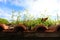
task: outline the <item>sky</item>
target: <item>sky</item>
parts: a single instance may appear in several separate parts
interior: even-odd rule
[[[24,17],[24,14],[26,14],[26,10],[27,10],[29,15],[31,16],[32,14],[32,17],[37,18],[45,17],[50,16],[50,18],[55,20],[56,18],[57,20],[57,13],[60,18],[60,0],[0,0],[0,18],[7,18],[5,19],[11,20],[12,10],[16,11],[15,12],[14,16],[15,14],[14,19],[14,20],[18,19],[15,17],[18,16],[18,12],[20,11],[21,19],[25,18]],[[41,16],[42,15],[44,16]]]

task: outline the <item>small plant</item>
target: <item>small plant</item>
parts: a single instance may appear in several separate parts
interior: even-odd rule
[[[16,19],[16,24],[19,24],[20,22],[20,12],[18,12],[17,21]]]
[[[11,24],[14,24],[15,22],[14,18],[15,14],[14,16],[15,11],[13,9],[11,19]]]
[[[19,23],[23,24],[28,27],[35,27],[37,25],[42,24],[47,26],[48,27],[52,25],[55,25],[57,22],[60,23],[60,21],[56,21],[56,22],[49,18],[50,17],[44,18],[40,18],[34,19],[34,16],[30,15],[27,9],[26,12],[24,15],[24,20],[22,22],[20,18],[21,18],[20,12],[19,11],[17,17],[16,15],[17,19],[18,20],[14,20],[14,18],[15,14],[14,16],[15,11],[12,11],[12,17],[11,15],[12,21],[11,19],[12,22],[11,23],[12,25],[19,24]],[[0,18],[1,19],[0,22],[1,23],[5,23],[6,24],[10,22],[6,21],[8,20],[2,19]],[[44,16],[45,17],[43,14],[40,16]],[[3,21],[2,22],[2,20],[3,20]]]

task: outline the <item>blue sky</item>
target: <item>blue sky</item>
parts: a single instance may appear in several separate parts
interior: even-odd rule
[[[21,14],[20,12],[21,18],[24,18],[23,14],[26,14],[26,10],[28,10],[28,14],[33,15],[31,16],[36,18],[41,17],[41,13],[42,14],[46,15],[42,17],[46,17],[49,16],[53,19],[56,19],[57,13],[59,17],[60,15],[60,0],[0,0],[0,16],[1,18],[5,18],[9,20],[11,20],[12,9],[13,10],[15,11],[15,15],[18,15],[17,14],[20,10]],[[16,16],[14,18],[14,20],[16,20]]]

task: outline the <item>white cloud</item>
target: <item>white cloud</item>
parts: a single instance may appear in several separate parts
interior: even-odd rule
[[[0,18],[4,18],[8,20],[9,22],[11,20],[11,16],[12,10],[5,8],[1,9],[3,8],[0,8]],[[15,18],[14,19],[15,21]]]
[[[45,15],[47,16],[47,15],[56,16],[56,14],[58,11],[57,10],[60,10],[60,1],[59,0],[13,0],[11,3],[12,5],[17,5],[17,6],[24,6],[24,7],[29,10],[30,15],[31,14],[34,15],[34,17],[40,17],[41,14],[43,13]],[[45,10],[47,10],[46,13]],[[59,12],[60,13],[60,12]],[[60,15],[60,14],[59,14]]]
[[[60,0],[9,0],[9,2],[13,5],[19,6],[23,6],[27,9],[28,9],[30,14],[34,15],[34,17],[40,17],[41,14],[45,14],[47,17],[47,15],[56,16],[57,12],[58,13],[60,17]],[[0,0],[0,1],[4,1],[2,0]],[[46,12],[44,11],[47,10]],[[6,0],[5,1],[6,3]],[[59,10],[59,11],[58,12],[58,10]],[[23,14],[22,13],[22,15],[23,15]]]
[[[0,0],[0,2],[2,2],[6,3],[8,1],[6,0]]]
[[[40,1],[42,0],[38,0],[36,1],[31,3],[29,0],[30,4],[31,5],[27,5],[30,7],[27,8],[30,12],[32,14],[36,17],[39,17],[41,13],[42,13],[47,16],[48,15],[53,16],[57,16],[55,15],[59,12],[57,11],[60,7],[58,9],[58,5],[57,0],[44,0]],[[44,11],[47,10],[46,12]],[[60,4],[59,3],[59,5],[60,5]],[[60,14],[59,13],[59,15],[60,15]]]
[[[8,19],[9,21],[10,15],[9,13],[8,15],[9,12],[5,10],[0,9],[0,17]],[[3,16],[4,17],[2,17],[2,16]]]

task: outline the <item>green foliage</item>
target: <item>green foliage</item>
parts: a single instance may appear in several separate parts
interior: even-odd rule
[[[53,22],[48,20],[42,24],[46,24],[44,25],[49,26],[53,25]]]
[[[50,19],[49,19],[44,22],[41,21],[41,18],[39,18],[35,20],[31,20],[23,21],[23,25],[24,24],[28,27],[35,27],[36,25],[41,24],[46,25],[48,27],[52,25],[55,25],[56,22]]]
[[[20,19],[21,17],[20,12],[18,12],[17,19],[18,20],[14,20],[14,15],[15,11],[12,11],[12,17],[11,15],[12,20],[11,24],[14,25],[12,24],[17,24],[22,23],[28,27],[34,27],[39,24],[43,24],[47,26],[54,25],[55,25],[56,22],[50,19],[49,19],[44,22],[41,21],[41,18],[34,19],[34,17],[33,16],[29,14],[28,16],[28,12],[29,13],[27,9],[25,15],[24,13],[24,18],[23,19],[25,20],[21,21]],[[8,24],[9,23],[8,20],[1,18],[0,19],[0,23]],[[43,13],[41,16],[44,17]],[[49,17],[48,16],[48,18],[49,18]],[[59,22],[60,24],[60,21]]]
[[[54,21],[50,19],[46,20],[43,24],[49,27],[49,26],[54,25],[55,25],[55,21]]]
[[[39,24],[41,23],[41,19],[39,18],[35,20],[28,20],[23,22],[23,24],[24,24],[28,27],[34,27]]]
[[[2,18],[0,18],[0,23],[2,24],[5,23],[3,24],[8,24],[10,22],[6,19]]]

